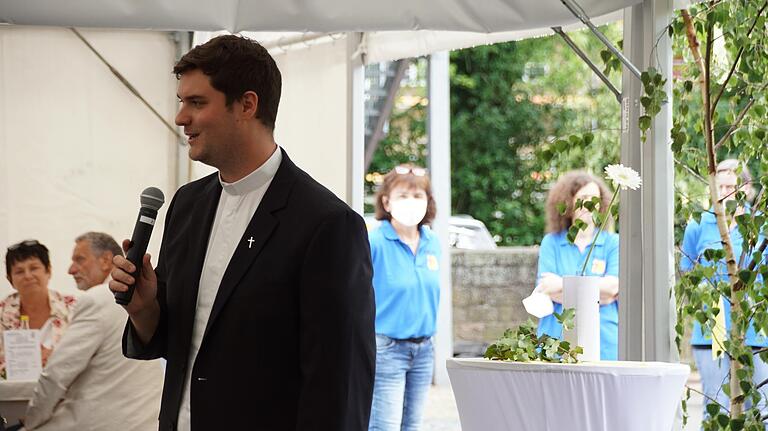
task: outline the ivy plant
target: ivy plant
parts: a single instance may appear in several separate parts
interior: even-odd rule
[[[507,329],[501,337],[487,348],[484,357],[493,360],[504,360],[520,362],[539,361],[545,362],[572,363],[578,362],[578,355],[584,352],[581,346],[573,346],[568,342],[547,335],[537,336],[537,327],[530,319],[516,329]],[[573,328],[575,313],[574,309],[565,309],[561,314],[555,313],[555,317],[563,326],[564,331]]]

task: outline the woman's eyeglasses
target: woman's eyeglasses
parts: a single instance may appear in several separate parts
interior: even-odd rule
[[[422,177],[426,175],[426,169],[419,167],[412,167],[400,165],[393,168],[397,174],[404,175],[411,173],[415,176]]]
[[[29,247],[41,245],[40,244],[37,240],[26,240],[13,245],[12,245],[7,248],[8,251],[14,251],[23,246]]]

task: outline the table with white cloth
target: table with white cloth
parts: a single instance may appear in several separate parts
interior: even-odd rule
[[[9,424],[16,424],[19,418],[24,417],[28,402],[32,397],[37,381],[11,381],[0,379],[0,415],[6,418]]]
[[[687,365],[655,362],[602,361],[572,364],[494,361],[482,358],[467,359],[447,359],[447,368],[458,409],[463,431],[507,431],[511,430],[544,431],[671,431],[690,370]]]

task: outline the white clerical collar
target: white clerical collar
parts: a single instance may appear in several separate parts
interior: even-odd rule
[[[282,151],[278,145],[271,156],[260,166],[248,175],[237,181],[232,183],[228,183],[222,180],[220,171],[218,177],[223,189],[227,194],[234,195],[243,195],[255,190],[263,186],[274,177],[282,161]]]

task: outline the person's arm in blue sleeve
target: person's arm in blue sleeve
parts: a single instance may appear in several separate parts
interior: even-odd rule
[[[562,303],[562,278],[557,269],[557,249],[558,245],[554,235],[548,234],[543,239],[540,248],[539,253],[537,277],[536,287],[534,291],[547,294],[555,302]]]
[[[600,303],[603,305],[610,304],[618,299],[619,279],[619,235],[609,235],[606,239],[605,243],[606,251],[605,255],[606,263],[606,267],[604,275],[600,280]]]
[[[681,251],[682,254],[679,265],[682,272],[690,271],[694,266],[698,259],[698,254],[697,245],[699,237],[699,224],[692,219],[687,225],[684,233]]]

